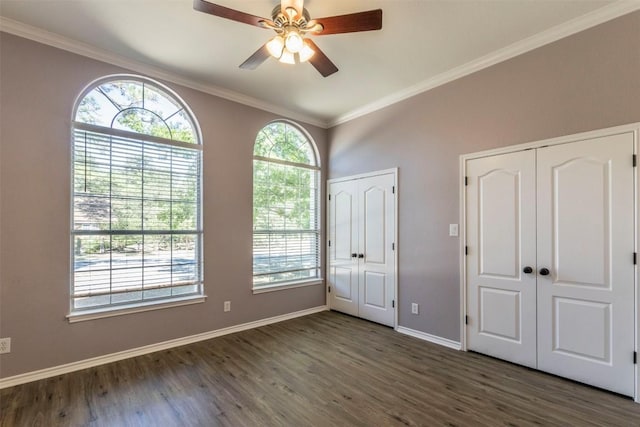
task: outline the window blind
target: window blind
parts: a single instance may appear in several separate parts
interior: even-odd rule
[[[256,158],[254,162],[254,213],[253,258],[254,289],[280,283],[293,282],[320,277],[320,234],[318,213],[319,171],[317,167],[269,161],[268,159]]]
[[[105,128],[105,132],[84,129],[78,123],[73,132],[73,222],[71,231],[74,269],[71,297],[73,310],[79,310],[202,294],[202,243],[200,170],[201,166],[201,146],[152,138],[116,134]]]

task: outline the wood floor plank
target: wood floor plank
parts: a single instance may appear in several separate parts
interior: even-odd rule
[[[0,427],[42,426],[346,426],[640,426],[640,405],[626,398],[478,354],[455,351],[400,334],[389,328],[334,312],[324,312],[218,338],[18,386],[0,391]]]

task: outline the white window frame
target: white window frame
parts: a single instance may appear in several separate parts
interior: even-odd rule
[[[260,129],[259,133],[265,128],[275,123],[281,123],[291,127],[298,131],[305,137],[307,142],[311,148],[314,158],[315,165],[294,162],[253,155],[252,158],[252,171],[255,171],[255,160],[270,162],[276,164],[298,167],[315,171],[316,189],[316,231],[318,238],[316,251],[317,263],[317,276],[312,278],[276,282],[269,284],[256,286],[252,278],[252,290],[253,294],[257,294],[309,286],[324,284],[322,264],[322,241],[322,180],[320,156],[315,142],[308,132],[300,125],[292,121],[284,119],[277,119],[266,124]],[[252,179],[252,207],[254,202],[253,188],[256,182]],[[253,264],[253,244],[252,242],[252,266]],[[254,143],[254,153],[255,151],[255,141]]]
[[[71,152],[70,243],[70,265],[69,312],[66,317],[70,323],[180,306],[201,303],[206,300],[203,282],[204,271],[203,244],[203,219],[202,212],[203,200],[202,181],[203,173],[202,136],[199,124],[190,108],[173,90],[158,82],[143,76],[127,74],[116,74],[102,77],[88,84],[75,100],[71,120],[71,130],[70,141],[72,145]],[[75,253],[75,239],[79,234],[86,234],[85,230],[74,230],[75,215],[74,210],[75,193],[74,184],[75,169],[74,154],[75,134],[77,130],[99,133],[107,136],[138,141],[142,144],[153,143],[159,143],[167,146],[187,148],[199,151],[197,184],[198,188],[196,228],[191,234],[196,235],[196,246],[194,250],[196,260],[197,278],[197,293],[156,298],[148,300],[143,299],[124,303],[105,305],[82,309],[74,309]],[[190,122],[196,141],[191,143],[140,133],[76,121],[78,110],[84,98],[97,87],[106,83],[117,81],[134,81],[160,91],[166,95],[182,109]],[[144,229],[135,234],[148,235]],[[176,286],[172,283],[170,287]]]

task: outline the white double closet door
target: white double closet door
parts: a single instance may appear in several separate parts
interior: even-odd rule
[[[467,348],[476,351],[630,396],[634,396],[634,223],[634,171],[633,167],[634,137],[631,132],[604,137],[471,160],[467,161],[466,214],[467,246]]]
[[[392,172],[380,175],[329,182],[328,219],[328,302],[331,309],[390,326],[395,326],[395,268],[395,176]]]

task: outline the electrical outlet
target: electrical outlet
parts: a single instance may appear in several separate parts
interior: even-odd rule
[[[224,304],[224,312],[228,312],[231,311],[231,302],[229,301],[225,301]]]
[[[414,314],[419,314],[419,304],[415,303],[412,303],[411,306],[411,313]]]
[[[11,338],[0,338],[0,354],[10,353],[11,349]]]

